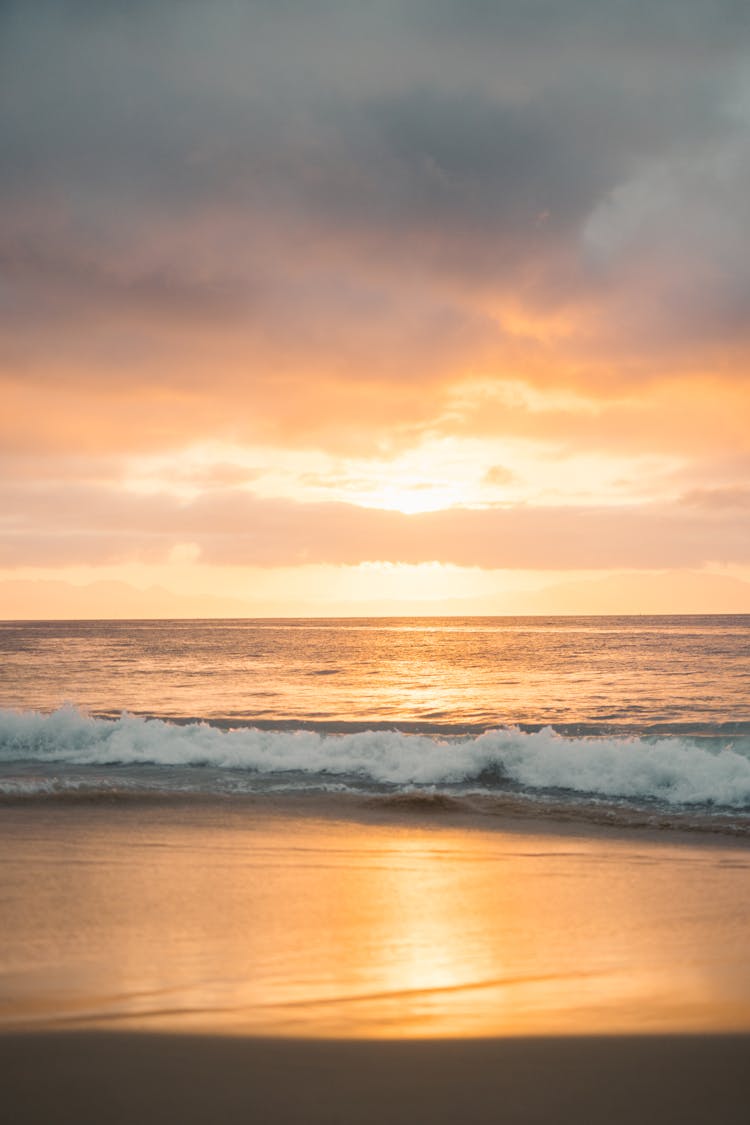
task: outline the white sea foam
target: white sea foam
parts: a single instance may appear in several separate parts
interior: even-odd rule
[[[474,737],[451,740],[394,731],[374,731],[344,734],[321,734],[309,731],[281,732],[246,728],[223,731],[202,723],[180,725],[128,716],[115,720],[95,719],[68,707],[48,715],[32,712],[0,711],[0,762],[87,768],[109,766],[211,767],[215,770],[251,771],[259,775],[302,774],[312,782],[351,778],[359,783],[400,787],[457,786],[493,791],[509,784],[531,792],[552,790],[634,800],[655,799],[673,805],[713,805],[737,809],[750,808],[750,759],[737,744],[714,748],[677,736],[646,740],[620,737],[566,738],[549,729],[530,734],[511,728],[492,730]]]

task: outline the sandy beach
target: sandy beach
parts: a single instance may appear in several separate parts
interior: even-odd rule
[[[352,1122],[579,1121],[729,1122],[743,1120],[750,1086],[750,959],[747,952],[746,897],[750,857],[744,844],[723,838],[457,816],[362,810],[359,819],[332,818],[313,806],[217,803],[138,806],[53,803],[2,809],[4,924],[2,1035],[0,1047],[4,1101],[14,1123],[172,1121]]]
[[[0,1036],[4,1111],[15,1125],[100,1125],[129,1125],[136,1121],[188,1125],[214,1121],[227,1125],[254,1122],[294,1125],[393,1125],[509,1122],[518,1125],[557,1122],[657,1123],[663,1125],[743,1122],[747,1118],[749,1037],[627,1037],[361,1042],[78,1032],[74,1033]]]

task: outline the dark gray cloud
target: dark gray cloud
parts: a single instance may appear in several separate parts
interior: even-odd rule
[[[660,0],[657,4],[646,0],[529,0],[521,4],[499,0],[417,0],[416,4],[406,6],[417,10],[419,22],[452,36],[500,36],[527,41],[529,36],[543,39],[580,41],[580,37],[587,34],[606,44],[647,50],[649,46],[682,52],[691,45],[703,54],[708,50],[736,47],[738,38],[750,31],[750,14],[743,0]]]
[[[750,107],[748,6],[728,0],[513,0],[406,0],[118,4],[39,1],[0,8],[0,266],[0,361],[5,375],[29,383],[83,382],[89,395],[158,383],[176,390],[203,382],[217,393],[203,424],[221,427],[236,418],[238,395],[261,432],[279,431],[286,401],[324,371],[335,383],[422,384],[421,421],[427,423],[441,408],[438,386],[475,368],[561,385],[579,383],[601,390],[679,370],[746,376],[750,280],[744,247],[750,214]],[[513,301],[526,318],[570,315],[572,330],[551,345],[486,310]],[[172,401],[153,424],[154,433],[169,435]],[[274,379],[288,380],[281,397],[267,391]]]

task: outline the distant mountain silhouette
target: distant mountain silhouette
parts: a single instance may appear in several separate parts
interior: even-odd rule
[[[8,580],[0,582],[0,619],[110,619],[220,617],[247,616],[251,607],[241,600],[221,597],[179,595],[156,585],[142,591],[123,581],[98,581],[81,586],[61,580]]]
[[[254,601],[218,596],[177,594],[158,585],[141,590],[123,581],[99,581],[80,586],[63,580],[12,579],[0,581],[0,620],[53,619],[139,619],[313,616],[438,616],[505,615],[750,613],[750,583],[731,576],[693,571],[670,571],[658,573],[631,572],[557,583],[539,589],[488,596],[421,600],[377,599],[319,603],[298,601]]]

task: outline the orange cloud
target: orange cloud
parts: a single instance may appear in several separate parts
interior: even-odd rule
[[[6,563],[161,558],[178,542],[196,541],[203,559],[261,563],[436,559],[495,567],[688,566],[713,558],[746,559],[745,527],[731,511],[746,476],[750,313],[746,239],[750,177],[744,24],[731,0],[665,0],[657,6],[563,2],[370,4],[355,16],[343,0],[237,5],[218,0],[210,9],[164,1],[150,6],[100,4],[94,21],[81,5],[3,5],[0,222],[3,289],[0,311],[0,436],[6,479],[38,486],[3,491],[3,557]],[[499,448],[475,472],[488,485],[518,488],[522,474],[502,445],[507,438],[534,441],[552,492],[564,463],[588,452],[631,460],[617,510],[581,505],[575,484],[560,485],[560,509],[541,503],[483,511],[453,510],[407,517],[345,504],[306,504],[260,498],[224,487],[192,500],[133,495],[122,486],[134,456],[180,457],[195,444],[234,443],[262,451],[256,466],[217,465],[180,482],[204,490],[261,480],[264,460],[307,451],[382,462],[449,438],[481,438]],[[421,479],[404,482],[403,493],[433,488]],[[652,504],[622,506],[627,497],[654,497]]]
[[[136,560],[162,562],[182,543],[194,544],[201,562],[216,565],[280,566],[312,564],[355,564],[370,560],[413,564],[432,561],[493,569],[539,570],[698,567],[708,562],[750,563],[750,527],[731,510],[697,509],[684,504],[605,507],[506,507],[475,510],[460,508],[411,515],[338,503],[309,503],[258,498],[243,490],[217,490],[186,501],[162,494],[136,495],[112,489],[81,486],[34,488],[6,486],[0,497],[5,515],[5,532],[0,549],[0,566],[68,566],[85,562],[105,564]]]

